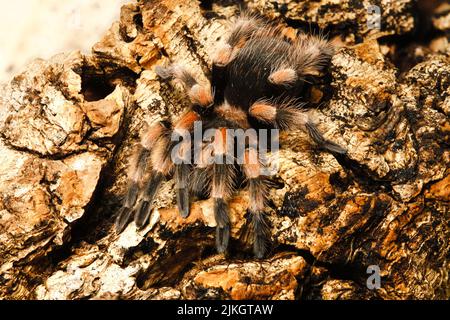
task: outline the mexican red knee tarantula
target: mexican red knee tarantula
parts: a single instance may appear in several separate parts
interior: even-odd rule
[[[141,147],[131,168],[129,188],[116,222],[116,231],[121,232],[133,217],[138,228],[145,226],[151,213],[153,200],[163,180],[173,173],[176,182],[178,209],[183,218],[189,216],[191,195],[205,194],[213,199],[216,224],[216,248],[221,253],[226,251],[230,236],[230,220],[228,210],[228,202],[237,187],[238,176],[244,175],[250,198],[249,207],[253,237],[254,255],[259,258],[265,255],[267,248],[268,228],[264,214],[268,193],[267,178],[263,173],[265,162],[259,148],[259,135],[245,139],[243,145],[235,147],[230,141],[236,141],[236,137],[229,133],[231,129],[278,129],[282,130],[303,129],[316,144],[332,153],[346,153],[343,148],[332,142],[324,139],[311,119],[302,100],[305,89],[327,66],[333,53],[333,47],[322,38],[310,35],[297,35],[280,26],[274,26],[259,19],[243,15],[238,18],[226,42],[220,45],[214,57],[210,85],[202,85],[181,65],[173,64],[167,67],[157,67],[156,72],[162,80],[178,79],[183,83],[192,103],[191,107],[175,124],[159,123],[149,128],[142,138]],[[200,123],[203,136],[199,143],[192,144],[195,126]],[[192,151],[196,147],[198,151],[195,160]],[[174,134],[184,138],[173,141]],[[242,154],[237,153],[240,146]]]

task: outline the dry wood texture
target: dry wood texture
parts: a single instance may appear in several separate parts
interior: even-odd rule
[[[84,56],[76,52],[56,56],[48,61],[38,60],[0,89],[0,298],[75,299],[85,298],[126,299],[199,299],[220,298],[243,299],[400,299],[413,298],[444,299],[449,297],[449,243],[450,159],[449,144],[450,85],[449,6],[438,1],[373,1],[382,8],[381,30],[367,28],[367,1],[257,1],[214,1],[148,0],[123,6],[121,18],[93,48],[91,56]],[[248,195],[243,191],[234,196],[231,206],[233,239],[228,257],[215,255],[212,203],[208,201],[193,203],[191,216],[185,220],[179,217],[174,205],[173,181],[164,184],[148,227],[139,233],[132,223],[120,237],[113,232],[113,221],[126,186],[126,167],[144,126],[165,117],[175,117],[189,104],[180,88],[159,82],[152,68],[170,61],[184,61],[202,79],[208,74],[215,43],[225,35],[227,17],[234,16],[239,7],[249,8],[298,29],[324,30],[341,43],[341,47],[333,59],[328,76],[315,88],[313,97],[319,106],[315,115],[326,137],[348,148],[348,157],[337,157],[320,152],[310,145],[301,131],[283,135],[279,172],[273,178],[269,208],[273,246],[269,258],[261,261],[254,260],[246,240],[249,225],[246,214]],[[381,271],[381,289],[371,291],[366,287],[366,268],[377,264]]]

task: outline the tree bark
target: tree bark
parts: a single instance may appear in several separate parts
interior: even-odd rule
[[[368,28],[367,2],[296,1],[284,0],[214,1],[148,0],[124,5],[120,19],[86,56],[76,52],[58,55],[48,61],[38,60],[0,89],[0,297],[7,299],[420,299],[449,299],[449,246],[450,156],[449,150],[450,78],[450,8],[437,1],[377,1],[382,10],[380,29]],[[209,74],[213,49],[227,31],[227,19],[235,15],[241,6],[297,29],[324,30],[341,45],[331,63],[330,72],[313,90],[312,99],[318,106],[315,116],[327,138],[347,147],[349,155],[339,157],[322,152],[313,146],[303,133],[295,131],[281,136],[281,151],[271,156],[278,159],[279,170],[272,178],[269,213],[272,243],[269,258],[255,261],[247,240],[249,225],[247,218],[248,194],[244,191],[237,192],[231,203],[232,239],[230,251],[227,257],[215,254],[213,209],[210,201],[194,202],[190,218],[182,219],[176,210],[173,181],[164,182],[148,226],[140,232],[132,223],[120,236],[114,232],[113,222],[125,191],[129,159],[146,125],[167,117],[174,119],[190,104],[179,85],[160,82],[153,70],[153,66],[175,61],[186,63],[203,82]],[[368,283],[374,266],[380,270],[381,286],[374,290]]]

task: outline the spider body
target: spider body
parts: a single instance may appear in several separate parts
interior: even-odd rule
[[[282,130],[301,129],[308,133],[311,139],[329,152],[345,153],[344,148],[324,139],[304,108],[304,89],[315,77],[320,75],[330,59],[333,52],[332,46],[320,37],[292,34],[282,27],[270,25],[258,19],[242,15],[236,22],[226,42],[220,45],[213,59],[213,66],[210,85],[200,85],[187,69],[180,65],[174,64],[167,67],[157,67],[156,72],[164,80],[178,80],[182,82],[192,103],[191,108],[176,122],[170,125],[159,123],[149,128],[142,138],[141,145],[130,167],[128,191],[116,222],[116,231],[121,232],[133,217],[137,227],[143,227],[147,222],[151,212],[153,200],[162,182],[173,174],[176,182],[178,208],[183,218],[188,216],[192,195],[206,195],[213,199],[216,224],[216,247],[221,254],[227,250],[230,234],[230,220],[228,210],[228,202],[236,190],[238,177],[244,176],[250,199],[248,211],[251,217],[254,253],[256,257],[262,258],[267,250],[268,227],[264,213],[268,194],[267,178],[264,174],[265,163],[264,155],[258,147],[261,137],[253,133],[240,140],[230,130],[270,129],[275,128]],[[202,139],[192,142],[196,127],[200,122]],[[179,139],[173,139],[175,134]]]

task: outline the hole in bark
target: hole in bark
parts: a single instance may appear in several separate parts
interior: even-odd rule
[[[201,0],[200,3],[200,7],[204,10],[212,10],[212,6],[213,2],[212,0]]]
[[[378,181],[376,178],[376,174],[371,171],[367,166],[361,164],[345,155],[334,155],[339,164],[346,170],[351,180],[356,181],[363,186],[368,190],[374,191],[392,192],[392,187],[388,181],[379,179]]]
[[[138,14],[133,17],[133,21],[135,24],[139,32],[141,32],[143,30],[144,26],[143,22],[143,18],[142,14]]]
[[[275,177],[277,176],[270,178],[269,183],[269,187],[275,189],[280,190],[285,188],[285,182],[279,177]]]
[[[172,286],[179,282],[182,278],[194,265],[194,261],[199,261],[215,253],[211,239],[207,236],[211,232],[210,228],[205,227],[201,227],[187,230],[181,234],[172,235],[170,231],[166,232],[171,235],[170,240],[166,246],[166,249],[159,253],[159,258],[149,269],[138,274],[136,280],[136,285],[142,290],[146,290],[150,288],[158,288],[168,286]],[[188,240],[190,239],[196,239],[195,243]],[[181,238],[174,239],[175,236]]]
[[[339,172],[334,172],[336,173],[331,174],[329,178],[329,180],[330,184],[340,192],[344,192],[348,189],[352,182],[351,181],[348,177],[341,177],[341,176]]]
[[[81,76],[82,78],[82,93],[86,101],[97,101],[105,98],[114,91],[115,87],[110,83],[107,80],[104,76],[94,72],[92,70],[84,69]]]
[[[126,68],[116,68],[118,67],[110,64],[99,69],[89,66],[85,66],[79,73],[82,79],[82,93],[86,101],[96,101],[104,99],[113,92],[118,84],[120,84],[128,88],[130,87],[132,94],[136,86],[136,82],[138,75],[132,71]],[[107,73],[103,70],[108,69]]]
[[[243,10],[245,10],[246,6],[246,5],[243,0],[200,0],[200,5],[201,9],[211,11],[213,8],[213,4],[216,4],[223,7],[236,6],[242,9]]]

